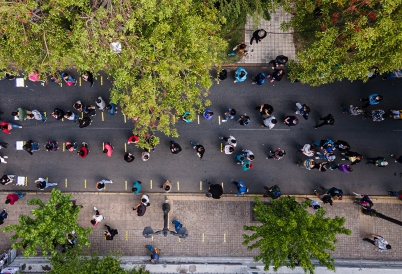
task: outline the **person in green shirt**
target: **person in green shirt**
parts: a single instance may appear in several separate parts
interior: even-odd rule
[[[12,111],[12,115],[15,117],[19,117],[17,118],[21,121],[25,121],[27,119],[27,115],[30,114],[32,114],[32,111],[27,110],[20,108],[18,108],[17,111],[13,112]]]

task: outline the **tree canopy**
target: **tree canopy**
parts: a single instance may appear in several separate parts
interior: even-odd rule
[[[126,1],[112,0],[95,1],[85,0],[28,0],[24,1],[10,1],[0,6],[0,48],[0,67],[6,67],[14,63],[15,68],[29,72],[36,68],[41,75],[46,75],[75,66],[78,71],[88,70],[96,74],[100,71],[105,71],[112,79],[111,101],[119,104],[127,117],[136,119],[135,132],[141,136],[158,129],[168,135],[178,136],[173,124],[178,120],[173,117],[189,111],[195,114],[211,103],[205,99],[212,81],[209,71],[214,65],[219,65],[217,54],[220,50],[225,50],[226,44],[220,37],[220,20],[218,10],[203,2],[188,0],[130,0]],[[115,42],[121,43],[121,53],[112,52],[110,45]]]
[[[52,267],[48,273],[53,274],[61,274],[59,273],[68,274],[85,273],[90,274],[94,273],[99,274],[149,274],[150,272],[139,267],[134,267],[133,269],[127,270],[121,267],[120,263],[121,263],[119,254],[112,254],[99,257],[95,252],[88,257],[84,256],[83,255],[82,249],[74,247],[75,248],[69,250],[65,253],[58,252],[50,258],[50,263]]]
[[[62,194],[60,190],[52,189],[50,198],[47,203],[43,203],[38,197],[34,197],[32,200],[28,200],[28,205],[37,206],[30,211],[34,218],[26,215],[19,215],[18,224],[13,224],[3,228],[3,232],[16,232],[10,239],[12,243],[12,248],[16,249],[23,248],[23,255],[27,257],[37,255],[37,250],[39,247],[44,257],[49,253],[53,256],[56,252],[57,245],[62,245],[67,243],[67,234],[72,233],[74,230],[77,237],[77,242],[76,246],[81,247],[90,245],[88,236],[93,229],[86,229],[78,225],[77,220],[81,207],[75,205],[70,201],[72,194]]]
[[[351,235],[351,231],[343,227],[346,219],[335,216],[335,218],[324,218],[325,210],[321,208],[314,214],[310,214],[306,209],[310,201],[304,201],[301,205],[295,201],[294,197],[287,197],[271,201],[268,205],[255,198],[256,203],[253,207],[253,210],[256,214],[256,220],[262,224],[250,226],[244,226],[244,230],[252,232],[252,234],[243,234],[244,240],[243,244],[248,246],[249,251],[258,247],[261,253],[253,259],[256,261],[262,260],[265,265],[266,271],[272,263],[276,272],[280,266],[284,266],[294,269],[297,261],[306,273],[314,273],[315,266],[312,264],[311,259],[317,259],[319,263],[331,270],[335,269],[333,260],[328,252],[330,250],[335,250],[336,236],[339,234]]]
[[[291,22],[282,24],[285,31],[294,28],[297,47],[297,63],[293,62],[289,65],[290,71],[289,76],[292,80],[296,80],[313,85],[318,85],[344,79],[355,80],[368,80],[368,73],[373,67],[377,67],[381,73],[390,72],[402,67],[402,35],[399,29],[400,22],[402,18],[402,2],[398,0],[285,0],[281,2],[285,10],[293,15]]]

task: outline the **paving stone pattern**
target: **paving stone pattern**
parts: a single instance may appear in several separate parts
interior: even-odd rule
[[[279,55],[283,55],[287,56],[291,59],[296,60],[296,54],[293,39],[292,29],[284,33],[280,28],[281,22],[288,22],[292,16],[281,9],[280,8],[277,12],[271,15],[271,21],[263,20],[258,24],[257,29],[263,29],[268,32],[267,36],[260,42],[257,44],[254,40],[253,45],[249,46],[250,40],[255,29],[254,23],[251,17],[247,17],[247,22],[245,26],[245,42],[248,46],[249,54],[247,57],[243,57],[238,63],[251,63],[255,64],[260,63],[267,63]]]
[[[249,251],[242,244],[243,224],[251,225],[251,211],[252,197],[244,197],[226,196],[219,200],[208,199],[201,195],[167,195],[171,205],[170,220],[179,219],[189,231],[189,237],[183,240],[173,236],[164,237],[160,235],[148,240],[142,236],[143,227],[150,226],[156,231],[163,229],[163,218],[162,205],[165,199],[165,195],[155,194],[150,195],[151,205],[143,217],[136,216],[131,208],[139,202],[140,196],[125,194],[97,193],[99,194],[74,194],[75,204],[83,206],[79,218],[79,223],[85,227],[91,227],[89,221],[94,213],[93,206],[97,207],[105,219],[99,226],[93,228],[93,232],[90,236],[91,246],[90,250],[105,254],[111,251],[120,251],[124,255],[131,256],[148,255],[145,245],[150,244],[154,245],[162,250],[162,256],[197,256],[201,257],[216,256],[251,257],[258,254],[258,250]],[[352,199],[346,198],[344,200],[335,202],[333,206],[325,206],[329,217],[339,216],[346,218],[346,227],[352,230],[352,236],[339,236],[335,251],[330,252],[334,258],[345,259],[370,259],[399,260],[402,256],[400,247],[402,243],[402,227],[378,218],[368,217],[361,214],[359,208],[352,204]],[[394,198],[379,198],[373,200],[375,210],[396,219],[402,220],[400,209],[402,203]],[[379,234],[386,238],[394,248],[389,251],[381,253],[373,250],[374,246],[360,240],[372,233]],[[12,206],[6,206],[9,214],[6,224],[16,223],[19,214],[27,214],[31,209],[23,199]],[[106,241],[103,236],[104,224],[108,224],[120,231],[113,241]],[[8,239],[13,233],[1,233],[0,250],[4,250],[10,247]],[[43,194],[39,197],[46,202],[48,195]],[[28,194],[25,198],[31,199],[34,195]],[[3,193],[1,199],[6,199]],[[169,229],[174,229],[172,224]],[[304,200],[300,196],[299,201]]]

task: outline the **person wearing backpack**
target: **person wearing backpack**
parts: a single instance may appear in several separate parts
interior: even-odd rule
[[[273,186],[268,188],[269,187],[264,186],[265,192],[263,195],[263,197],[269,197],[273,199],[276,199],[280,197],[281,196],[281,192],[279,187],[276,185]]]
[[[245,194],[250,191],[249,190],[246,186],[241,180],[238,182],[234,181],[236,180],[231,179],[230,182],[234,184],[235,185],[236,185],[238,191],[236,195],[236,196],[240,196]]]

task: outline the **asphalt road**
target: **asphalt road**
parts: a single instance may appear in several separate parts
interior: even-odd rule
[[[106,191],[130,191],[133,180],[142,180],[143,192],[158,192],[162,190],[156,187],[167,178],[174,183],[173,192],[205,192],[208,186],[204,179],[214,183],[224,183],[225,193],[236,193],[236,187],[228,182],[231,178],[244,181],[252,193],[261,193],[264,185],[278,184],[284,193],[310,193],[320,185],[340,187],[346,193],[356,192],[381,195],[389,189],[401,189],[402,165],[394,162],[388,155],[402,153],[400,142],[402,135],[402,121],[390,119],[378,123],[341,113],[339,106],[347,104],[361,105],[359,99],[373,93],[383,94],[384,100],[377,106],[385,110],[402,108],[402,81],[397,79],[384,81],[379,77],[366,83],[344,81],[318,87],[312,87],[298,83],[291,83],[286,79],[272,84],[268,82],[261,86],[251,85],[251,77],[265,68],[248,68],[250,78],[244,83],[233,83],[234,68],[230,71],[228,79],[219,84],[214,84],[210,91],[211,108],[215,114],[212,120],[206,121],[202,116],[191,123],[178,122],[177,126],[180,134],[176,140],[184,150],[175,156],[168,151],[171,138],[158,134],[162,140],[147,162],[140,161],[141,150],[133,145],[128,145],[127,150],[135,154],[136,160],[127,164],[123,159],[125,144],[133,126],[131,121],[125,121],[120,112],[113,117],[104,112],[104,119],[99,111],[91,126],[81,129],[72,121],[57,121],[49,115],[55,107],[72,111],[72,104],[77,100],[91,104],[99,96],[107,98],[111,83],[103,75],[103,85],[97,80],[91,89],[88,83],[71,87],[65,85],[61,88],[52,82],[43,88],[39,83],[26,82],[27,88],[17,88],[14,81],[3,80],[0,84],[0,111],[4,112],[3,121],[14,122],[11,113],[19,107],[47,111],[48,119],[45,123],[34,120],[18,122],[24,128],[11,130],[11,135],[0,133],[0,140],[9,143],[9,148],[0,150],[0,155],[9,155],[8,164],[0,164],[3,173],[28,177],[28,187],[2,186],[5,190],[18,189],[36,190],[34,180],[39,177],[48,177],[50,182],[57,182],[59,189],[69,191],[95,191],[95,181],[105,178],[114,180],[114,184],[107,187]],[[353,150],[370,157],[383,156],[389,160],[389,166],[380,168],[362,163],[355,166],[355,170],[348,174],[337,171],[320,172],[316,170],[307,171],[296,166],[296,161],[304,159],[301,154],[296,154],[296,145],[326,138],[348,140]],[[260,114],[254,108],[262,103],[269,103],[274,106],[274,116],[281,121],[296,110],[295,102],[306,103],[312,108],[308,122],[301,118],[299,125],[289,128],[280,122],[273,129],[260,128]],[[255,154],[254,168],[244,172],[232,156],[221,153],[219,136],[236,136],[238,143],[235,152],[250,148]],[[87,142],[91,151],[85,160],[67,151],[47,152],[42,148],[47,140],[55,140],[61,143],[68,141]],[[218,123],[227,107],[235,108],[238,114],[248,113],[252,122],[247,126],[241,126],[233,120],[223,123]],[[41,149],[32,156],[24,151],[17,151],[13,148],[15,141],[30,140],[39,141]],[[329,113],[335,116],[335,125],[314,129],[318,118]],[[279,161],[265,159],[268,152],[279,147],[285,149],[287,153],[283,159]],[[189,142],[196,141],[205,146],[206,151],[203,159],[199,159]],[[102,142],[111,142],[115,149],[111,159],[102,153]],[[340,163],[339,150],[335,163]],[[73,71],[73,76],[78,77]]]

